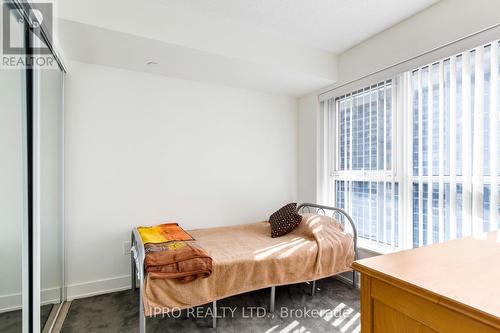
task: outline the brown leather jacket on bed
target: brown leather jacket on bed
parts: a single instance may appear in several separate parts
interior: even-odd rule
[[[151,279],[163,279],[174,278],[182,282],[191,282],[199,277],[204,278],[208,277],[212,272],[212,259],[204,250],[197,246],[196,241],[172,241],[158,244],[145,244],[145,269]]]

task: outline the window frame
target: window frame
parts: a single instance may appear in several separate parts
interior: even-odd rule
[[[438,165],[439,171],[437,175],[430,174],[434,147],[431,144],[434,131],[432,117],[429,110],[434,109],[436,105],[428,106],[428,115],[431,119],[427,121],[428,151],[428,174],[423,176],[422,153],[422,131],[418,129],[419,161],[418,174],[413,175],[413,107],[412,74],[417,70],[420,77],[423,68],[428,68],[428,94],[429,104],[433,99],[433,66],[438,66],[439,74],[439,117],[448,121],[450,125],[440,123],[438,127],[439,145],[437,149],[440,158],[446,151],[444,145],[448,144],[449,156],[456,154],[456,140],[457,131],[456,127],[456,118],[452,118],[451,113],[445,117],[443,103],[444,96],[443,83],[443,72],[447,61],[449,67],[450,83],[454,79],[451,68],[457,58],[461,55],[463,61],[469,57],[471,53],[478,50],[481,55],[485,47],[494,45],[500,47],[500,41],[496,39],[491,41],[416,67],[398,74],[370,84],[365,84],[363,88],[339,94],[323,101],[323,110],[329,114],[325,118],[328,122],[327,172],[326,187],[328,193],[327,198],[330,203],[336,203],[335,181],[348,181],[352,188],[352,181],[385,182],[399,183],[398,213],[399,229],[399,246],[381,247],[369,240],[359,239],[359,246],[383,253],[413,247],[414,226],[413,221],[413,183],[419,184],[418,200],[419,204],[419,223],[418,227],[419,237],[419,246],[422,246],[423,232],[422,218],[423,192],[422,184],[427,183],[429,193],[427,205],[432,208],[433,188],[437,183],[438,189],[438,219],[439,223],[438,242],[442,242],[445,234],[442,220],[447,206],[446,200],[450,200],[449,206],[456,205],[457,188],[452,189],[452,186],[462,185],[461,194],[463,202],[476,200],[472,191],[479,191],[482,199],[486,194],[486,185],[489,185],[489,227],[491,231],[497,229],[491,217],[496,216],[497,207],[500,195],[495,192],[500,190],[500,177],[490,176],[483,174],[477,178],[473,173],[470,178],[463,172],[459,175],[452,170],[455,166],[455,161],[451,157],[448,166],[441,157]],[[340,123],[339,119],[341,110],[340,105],[341,98],[351,96],[356,93],[363,92],[390,80],[392,84],[392,170],[344,170],[340,169]],[[484,200],[480,208],[478,202],[468,209],[473,211],[462,210],[462,214],[471,214],[470,222],[467,215],[463,218],[461,228],[467,228],[466,224],[472,224],[471,235],[476,233],[478,216],[474,210],[481,210],[485,204]],[[500,89],[498,89],[498,104],[490,105],[490,119],[495,118],[495,110],[500,106]],[[490,127],[489,147],[490,151],[499,147],[490,143],[497,138],[500,133],[492,134]],[[500,78],[500,68],[499,76],[491,75],[491,80],[496,80],[492,87],[498,87]],[[490,47],[496,51],[490,56],[496,59],[500,51],[498,47]],[[483,186],[479,190],[467,189],[479,182]],[[449,223],[449,231],[458,228],[458,223]],[[422,122],[422,113],[420,109],[419,113],[419,127],[424,126]],[[456,81],[449,86],[451,96],[455,85]],[[464,102],[470,102],[471,96],[462,97]],[[432,236],[433,228],[427,227],[428,235]],[[472,108],[483,108],[482,101],[478,106],[473,104]],[[480,91],[483,96],[486,92],[475,87],[476,93]],[[450,168],[448,175],[444,174],[443,168]],[[444,137],[445,128],[448,128],[446,143]],[[350,131],[351,136],[349,144],[353,145],[351,126]],[[422,91],[420,86],[418,98],[422,98]],[[449,219],[453,222],[454,214],[450,213]],[[352,149],[349,159],[352,168]],[[499,157],[494,157],[490,163],[494,163]],[[428,212],[430,219],[434,218],[431,212]],[[458,69],[453,66],[454,76]],[[467,91],[467,87],[461,87],[462,91]],[[485,149],[486,141],[480,149]],[[491,100],[497,102],[489,93]],[[449,100],[451,110],[453,101]],[[490,60],[491,65],[498,64]],[[491,74],[496,69],[491,67]],[[483,73],[482,66],[479,73]],[[455,209],[450,207],[450,212]],[[467,154],[466,150],[461,154]],[[420,108],[422,104],[418,103]],[[482,137],[480,141],[483,144]]]
[[[330,202],[336,202],[335,181],[341,181],[348,182],[350,188],[349,192],[352,196],[352,182],[362,182],[391,184],[393,190],[398,183],[399,191],[399,197],[398,202],[400,207],[405,204],[402,199],[403,169],[402,159],[404,155],[401,149],[400,136],[404,118],[398,114],[399,107],[398,92],[400,77],[394,76],[356,90],[324,101],[324,109],[328,114],[327,118],[329,123],[327,136],[329,157],[327,158],[328,164],[328,196]],[[391,94],[391,167],[387,170],[387,159],[384,154],[384,170],[340,170],[340,160],[338,152],[340,152],[340,138],[335,134],[340,132],[340,105],[342,97],[350,97],[354,94],[370,92],[375,88],[386,87],[390,84]],[[397,208],[398,230],[398,246],[394,245],[394,236],[391,240],[391,244],[385,244],[358,236],[358,243],[360,247],[381,253],[388,253],[403,249],[406,243],[403,239],[404,231],[402,227],[404,209]],[[387,126],[384,126],[384,147],[387,148]],[[392,195],[392,214],[396,215],[394,195]],[[384,98],[384,121],[386,121],[386,99]],[[350,144],[352,144],[352,122],[350,132]],[[351,150],[349,166],[352,167],[352,150]],[[384,222],[385,220],[386,209],[384,209]],[[393,224],[390,230],[395,230]],[[377,156],[379,147],[377,143]],[[351,102],[351,113],[353,106]]]

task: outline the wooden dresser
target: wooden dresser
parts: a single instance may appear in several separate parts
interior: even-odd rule
[[[472,237],[376,257],[360,260],[353,264],[353,268],[361,273],[361,329],[363,333],[384,333],[443,332],[458,333],[462,332],[479,333],[500,332],[500,230],[476,237]]]

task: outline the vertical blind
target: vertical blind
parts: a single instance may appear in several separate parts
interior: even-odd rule
[[[413,113],[412,139],[413,239],[414,247],[462,237],[500,228],[499,199],[499,163],[500,147],[498,143],[500,126],[499,93],[498,79],[500,74],[499,59],[499,42],[494,42],[423,67],[411,72],[411,94]]]
[[[331,116],[331,158],[330,187],[332,203],[349,211],[357,225],[359,237],[378,249],[419,246],[445,241],[500,228],[500,92],[500,43],[496,41],[402,74],[395,78],[328,100],[325,105]],[[396,145],[396,132],[408,145]],[[408,190],[409,195],[400,196],[400,187]],[[398,166],[409,173],[397,172]],[[398,83],[405,88],[399,89]]]

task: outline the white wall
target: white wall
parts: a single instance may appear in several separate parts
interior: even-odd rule
[[[298,197],[300,202],[316,202],[317,186],[316,178],[317,158],[316,146],[317,140],[317,116],[318,112],[317,108],[318,104],[317,94],[311,94],[300,99],[298,104],[299,110],[299,157],[299,169],[298,192]]]
[[[156,224],[174,219],[187,229],[246,223],[264,220],[281,205],[297,199],[297,146],[298,140],[297,101],[293,99],[219,86],[75,62],[71,62],[65,85],[65,152],[66,182],[65,186],[66,272],[69,298],[128,287],[130,270],[129,257],[123,254],[123,241],[129,241],[132,226]]]
[[[317,130],[311,131],[310,126],[317,119],[315,102],[311,97],[335,88],[369,74],[446,44],[494,25],[500,22],[500,0],[442,0],[436,4],[346,51],[339,55],[338,81],[333,85],[320,90],[299,100],[299,112],[301,121],[299,125],[299,161],[311,156],[311,151],[316,151],[316,142]],[[305,165],[301,164],[299,184],[299,197],[309,197],[317,185],[310,183],[311,179],[316,180],[317,169],[315,164]],[[484,33],[485,43],[499,37],[498,34]],[[473,47],[481,44],[482,40],[481,36],[473,39],[475,44],[467,47]],[[425,61],[432,61],[451,54],[440,52],[437,59],[429,60],[427,56]],[[457,47],[449,47],[450,52],[464,51],[454,49]],[[358,84],[362,85],[370,79]],[[362,88],[358,86],[354,89]]]

